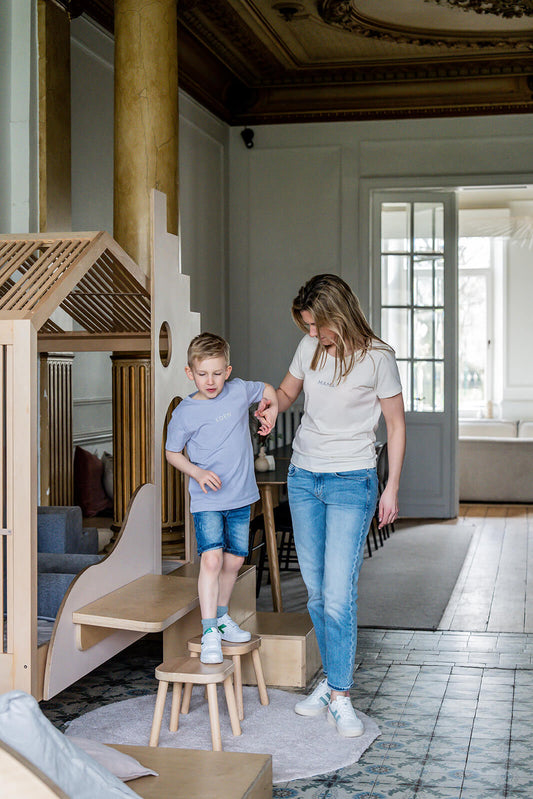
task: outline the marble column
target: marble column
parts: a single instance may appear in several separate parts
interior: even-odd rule
[[[150,277],[151,269],[150,212],[150,191],[155,188],[165,193],[167,198],[167,225],[170,233],[178,233],[178,93],[176,0],[114,0],[115,58],[114,217],[114,238]],[[115,498],[114,505],[114,527],[120,526],[133,492],[143,482],[152,479],[150,457],[151,450],[150,363],[149,353],[127,356],[117,353],[113,357],[114,459]]]
[[[115,31],[115,133],[114,156],[114,238],[149,276],[150,272],[150,190],[155,188],[167,194],[168,232],[177,233],[178,223],[178,89],[177,66],[177,23],[176,0],[115,0],[114,9]]]
[[[38,5],[39,76],[39,231],[71,231],[71,145],[70,24],[67,12],[56,4],[39,0]]]

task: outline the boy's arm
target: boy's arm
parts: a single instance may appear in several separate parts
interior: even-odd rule
[[[221,487],[221,480],[214,472],[202,469],[194,464],[181,452],[176,452],[166,449],[165,452],[166,458],[169,463],[180,471],[195,479],[199,484],[204,493],[208,493],[207,489],[209,488],[215,491]]]
[[[278,401],[276,391],[271,384],[265,383],[262,399],[255,415],[256,415],[260,422],[260,426],[258,430],[259,434],[263,436],[268,435],[274,426],[278,413]]]

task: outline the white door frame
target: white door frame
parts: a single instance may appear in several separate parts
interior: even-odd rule
[[[526,184],[533,184],[533,174],[524,174],[455,176],[408,178],[362,178],[359,182],[359,212],[358,216],[359,236],[360,269],[357,290],[363,306],[367,312],[372,325],[378,327],[376,316],[375,289],[371,255],[372,251],[372,214],[374,195],[389,191],[393,194],[403,192],[407,194],[419,192],[422,199],[425,189],[436,194],[456,191],[463,186],[489,189],[507,186],[522,186]],[[450,502],[449,506],[452,513],[458,513],[457,414],[457,376],[453,382],[455,394],[454,415],[450,441],[451,473],[455,478],[450,481],[449,490]],[[455,303],[455,326],[457,326],[457,265],[455,262],[454,286],[455,298],[448,296],[446,301]],[[457,338],[455,333],[455,352],[445,351],[445,358],[451,358],[455,363],[455,376],[457,372]]]

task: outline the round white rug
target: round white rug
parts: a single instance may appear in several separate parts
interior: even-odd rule
[[[357,762],[361,755],[381,733],[375,722],[361,712],[356,712],[365,725],[365,733],[357,738],[343,738],[327,720],[325,714],[313,719],[296,715],[293,708],[302,695],[277,689],[268,689],[270,705],[261,706],[256,687],[244,687],[244,706],[245,718],[241,723],[242,735],[236,738],[232,734],[224,694],[220,688],[218,698],[223,750],[273,754],[273,782],[277,783],[324,774]],[[104,706],[89,712],[70,723],[66,734],[81,736],[102,742],[130,745],[148,745],[155,702],[155,693]],[[169,733],[171,694],[170,689],[167,698],[159,742],[159,746],[195,749],[211,749],[211,740],[207,701],[203,698],[203,688],[194,687],[189,714],[180,716],[178,732]]]

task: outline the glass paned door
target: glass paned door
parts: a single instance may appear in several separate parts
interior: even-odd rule
[[[372,250],[373,274],[373,322],[381,337],[394,348],[402,382],[406,412],[408,442],[400,499],[402,516],[453,517],[458,508],[455,467],[457,426],[456,325],[457,248],[455,198],[451,192],[391,192],[373,194],[373,227]]]
[[[443,206],[442,202],[430,203],[405,203],[383,202],[381,208],[381,336],[394,346],[403,382],[406,410],[443,412],[444,408],[443,361],[444,357],[444,296],[443,285],[444,263]]]

